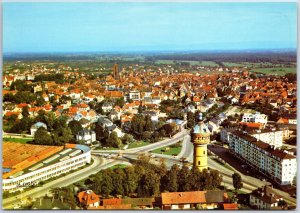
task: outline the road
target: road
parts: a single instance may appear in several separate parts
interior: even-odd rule
[[[149,152],[156,149],[174,144],[183,139],[182,149],[178,156],[174,156],[159,154],[153,154],[154,158],[150,159],[154,163],[159,163],[159,158],[165,159],[166,166],[169,168],[175,164],[182,165],[181,158],[184,157],[188,162],[193,163],[193,145],[191,142],[190,131],[185,130],[178,133],[170,139],[144,146],[126,150],[92,150],[94,163],[88,167],[84,169],[53,181],[44,185],[43,187],[33,188],[35,189],[23,193],[23,197],[25,196],[34,198],[44,195],[53,187],[60,187],[72,184],[100,171],[100,170],[108,168],[117,164],[130,164],[128,159],[137,159],[140,154]],[[231,175],[235,172],[239,172],[233,168],[233,171],[221,165],[209,157],[208,162],[209,167],[213,169],[218,170],[223,177],[223,182],[221,183],[228,188],[232,188],[232,180]],[[244,184],[241,190],[249,193],[255,189],[268,183],[250,176],[244,175],[240,173]],[[292,198],[289,194],[277,189],[274,189],[276,193],[282,196],[289,204],[296,205],[296,199]],[[6,209],[12,207],[15,203],[16,199],[21,200],[21,195],[3,200],[3,205]],[[116,159],[111,159],[99,158],[99,156],[110,153],[113,154],[122,154]]]
[[[172,144],[178,142],[175,140],[183,139],[182,150],[177,156],[173,156],[161,154],[152,154],[156,157],[150,161],[154,163],[160,163],[159,158],[165,159],[166,166],[169,168],[175,164],[182,165],[181,158],[184,157],[188,162],[193,163],[193,144],[191,143],[191,139],[190,135],[186,132],[179,136],[175,136],[173,141],[172,139],[167,142],[162,142],[158,144],[153,144],[142,147],[134,151],[130,150],[123,151],[117,150],[109,150],[105,151],[99,150],[94,150],[92,151],[99,154],[108,153],[122,153],[122,158],[118,158],[124,160],[124,157],[128,159],[137,159],[138,155],[142,152],[148,152],[155,149]],[[209,167],[213,169],[218,170],[223,177],[223,182],[221,183],[227,187],[227,188],[232,189],[232,175],[235,171],[241,175],[244,184],[241,190],[249,193],[255,189],[264,185],[269,184],[269,182],[258,179],[241,173],[237,170],[232,167],[231,166],[232,170],[229,169],[221,165],[214,160],[209,156],[208,161]],[[283,197],[289,204],[294,205],[296,204],[296,199],[291,197],[288,193],[274,188],[274,191]]]

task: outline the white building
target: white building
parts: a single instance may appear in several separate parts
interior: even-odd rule
[[[106,112],[104,113],[109,112],[113,109],[114,103],[107,102],[103,104],[102,107],[103,112]]]
[[[229,136],[229,149],[238,157],[245,162],[251,167],[258,170],[275,181],[282,185],[288,185],[292,183],[296,175],[297,167],[296,157],[290,154],[285,151],[277,149],[270,145],[259,140],[252,136],[240,131],[233,131]]]
[[[256,114],[249,113],[245,113],[242,118],[242,122],[249,122],[260,123],[265,125],[267,123],[268,119],[267,115],[259,113],[259,112],[254,113]]]
[[[90,145],[91,143],[96,141],[96,133],[94,131],[86,129],[84,129],[80,131],[76,134],[76,140],[79,141],[83,141],[86,143],[84,144]]]
[[[34,136],[36,131],[41,127],[45,128],[47,131],[47,125],[45,123],[41,122],[39,122],[35,123],[35,124],[31,126],[30,130],[31,134],[31,136]]]
[[[276,148],[278,148],[282,146],[283,142],[283,131],[274,129],[265,129],[261,130],[257,130],[251,133],[250,134],[257,139],[262,141],[270,145],[272,145]]]
[[[136,101],[134,100],[139,101],[140,101],[141,97],[140,96],[140,92],[138,91],[130,91],[129,94],[129,99]]]
[[[73,146],[72,148],[68,148],[55,154],[46,159],[35,164],[23,170],[16,173],[8,178],[2,180],[2,190],[11,192],[20,190],[27,187],[36,185],[40,182],[69,172],[72,170],[75,170],[91,162],[91,150],[88,146],[76,144],[68,144]]]

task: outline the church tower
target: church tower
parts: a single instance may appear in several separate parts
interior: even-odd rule
[[[118,64],[114,64],[113,69],[113,78],[115,79],[119,79],[119,69]]]
[[[194,145],[194,163],[193,161],[194,166],[198,168],[201,172],[203,169],[207,169],[207,144],[210,143],[210,132],[207,125],[205,125],[202,119],[202,115],[201,113],[199,117],[200,121],[193,129],[192,134],[192,141]]]

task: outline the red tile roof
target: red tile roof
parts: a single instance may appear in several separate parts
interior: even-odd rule
[[[100,201],[100,200],[99,196],[95,194],[92,190],[86,190],[88,191],[83,191],[78,193],[77,196],[79,200],[79,202],[85,205],[88,205],[93,204]]]
[[[225,203],[223,204],[224,210],[238,210],[238,204],[234,203]]]
[[[162,203],[163,205],[178,204],[200,203],[205,203],[206,201],[205,195],[205,191],[193,191],[191,192],[177,192],[163,193],[161,194],[162,198]]]

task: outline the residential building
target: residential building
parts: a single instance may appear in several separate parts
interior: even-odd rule
[[[257,209],[262,210],[270,210],[281,209],[283,208],[279,207],[278,203],[283,200],[282,196],[281,196],[276,193],[275,192],[271,186],[268,186],[266,185],[253,191],[250,195],[250,200],[249,198],[250,204],[251,206]]]
[[[80,192],[77,195],[80,205],[85,208],[94,207],[98,207],[100,204],[100,199],[98,195],[96,194],[91,190],[88,190]]]
[[[94,131],[86,129],[84,129],[80,131],[76,134],[76,140],[79,141],[84,141],[85,143],[85,144],[89,145],[96,141],[96,133]]]
[[[226,192],[222,191],[191,191],[187,192],[171,192],[163,193],[161,194],[162,204],[162,209],[165,210],[172,210],[195,209],[193,208],[200,209],[220,209],[222,204],[225,203],[229,203],[228,196]]]
[[[283,143],[283,131],[279,130],[275,128],[271,128],[273,129],[269,129],[255,130],[248,133],[250,134],[257,139],[262,141],[277,148],[281,147]]]
[[[297,167],[296,157],[290,154],[285,151],[277,149],[272,145],[265,143],[250,135],[245,132],[239,131],[233,131],[229,136],[229,148],[233,154],[234,154],[250,166],[255,169],[268,176],[272,179],[278,183],[282,185],[288,185],[292,183],[296,175]]]
[[[260,112],[255,112],[257,113],[252,114],[254,113],[245,113],[242,118],[242,122],[248,122],[261,123],[265,125],[267,123],[268,119],[267,115],[259,113]]]

